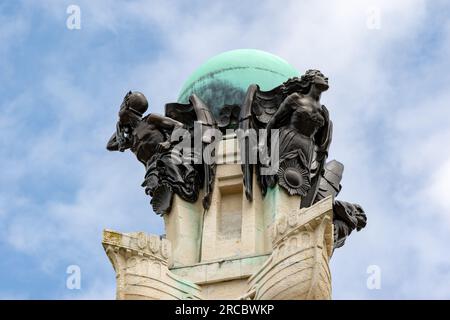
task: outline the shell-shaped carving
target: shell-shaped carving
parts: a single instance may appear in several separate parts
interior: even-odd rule
[[[310,176],[309,170],[305,167],[300,159],[295,158],[290,160],[282,160],[278,172],[278,179],[279,185],[288,191],[290,195],[298,195],[305,196],[311,187]]]
[[[148,240],[148,236],[144,233],[143,232],[139,232],[137,236],[137,246],[142,250],[144,250],[146,248]]]
[[[294,210],[293,212],[292,210],[288,216],[288,224],[290,227],[294,227],[297,223],[297,212]]]
[[[297,238],[295,237],[293,237],[289,239],[288,242],[289,251],[295,251],[297,248]]]
[[[134,274],[138,273],[137,267],[138,263],[138,259],[136,257],[132,257],[128,259],[126,265],[126,272]]]
[[[150,235],[149,245],[150,249],[154,254],[158,253],[160,246],[160,240],[158,236],[152,235],[151,237]]]

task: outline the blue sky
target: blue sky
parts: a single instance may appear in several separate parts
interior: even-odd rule
[[[444,1],[282,1],[197,1],[186,3],[179,1],[45,1],[4,1],[0,2],[0,249],[0,298],[45,299],[112,299],[115,294],[114,272],[101,246],[101,232],[105,228],[163,234],[162,221],[152,211],[140,185],[144,171],[131,154],[107,153],[105,145],[114,128],[118,106],[128,89],[143,91],[149,99],[152,112],[162,113],[164,103],[175,101],[184,80],[205,60],[223,51],[240,48],[256,48],[279,55],[300,70],[319,68],[330,78],[330,89],[323,97],[335,125],[330,157],[345,163],[344,188],[339,198],[360,203],[368,213],[368,227],[361,232],[352,234],[344,247],[336,251],[332,259],[333,299],[369,299],[450,298],[450,193],[450,90],[450,5]],[[81,290],[66,289],[66,267],[77,264],[81,269]],[[66,26],[67,6],[77,4],[81,10],[81,30],[69,30]],[[367,289],[367,267],[375,264],[381,269],[381,289]],[[378,18],[375,29],[371,23],[375,11]]]

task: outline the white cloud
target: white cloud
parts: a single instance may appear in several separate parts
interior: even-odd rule
[[[24,44],[22,40],[25,34],[29,33],[29,23],[25,20],[23,16],[19,15],[14,17],[9,17],[4,15],[0,12],[0,58],[0,78],[4,81],[13,76],[12,69],[9,64],[10,60],[10,54],[15,52],[15,50],[19,50],[20,46]]]
[[[430,182],[430,186],[426,195],[431,199],[433,204],[437,204],[443,211],[445,213],[445,217],[450,227],[450,199],[449,195],[450,185],[450,155],[442,165],[438,166],[436,171],[433,174],[432,178]]]
[[[430,9],[423,1],[373,1],[331,2],[327,1],[253,2],[221,2],[195,3],[191,9],[179,2],[120,2],[103,1],[78,1],[82,11],[82,32],[88,40],[96,39],[102,31],[122,36],[130,24],[135,23],[160,34],[162,47],[153,60],[143,63],[126,62],[131,67],[124,71],[106,61],[89,61],[84,64],[87,79],[74,78],[77,66],[70,62],[72,55],[64,51],[49,52],[45,58],[49,67],[43,76],[40,95],[48,101],[43,110],[55,116],[54,122],[24,143],[20,157],[9,155],[0,161],[11,169],[4,173],[10,185],[22,183],[28,176],[56,172],[74,188],[74,195],[69,199],[36,200],[13,187],[8,192],[9,202],[0,201],[0,219],[5,220],[3,240],[20,252],[35,255],[47,269],[57,268],[57,261],[83,261],[89,272],[110,270],[87,284],[85,298],[113,297],[115,284],[110,265],[100,246],[101,229],[111,228],[126,232],[142,228],[147,232],[162,233],[162,222],[151,211],[148,200],[139,185],[144,171],[130,154],[107,153],[103,146],[114,128],[115,113],[123,94],[130,88],[143,91],[149,98],[151,111],[162,112],[164,103],[175,100],[184,80],[204,60],[224,50],[246,47],[261,49],[280,55],[302,71],[312,67],[320,68],[330,77],[331,89],[322,98],[331,111],[335,126],[331,156],[345,163],[344,188],[340,198],[361,203],[368,213],[368,227],[360,233],[352,234],[345,247],[336,251],[332,260],[335,298],[393,298],[426,297],[427,292],[434,297],[450,297],[450,292],[443,286],[450,273],[444,266],[450,263],[443,253],[448,237],[440,224],[442,220],[449,221],[447,213],[450,206],[446,193],[450,176],[450,153],[443,151],[449,139],[447,103],[450,97],[433,86],[434,77],[409,79],[410,70],[385,67],[402,49],[402,45],[419,38]],[[28,92],[8,103],[0,116],[0,126],[8,134],[3,144],[7,149],[15,136],[26,137],[24,122],[29,116],[34,97]],[[383,277],[381,292],[371,292],[365,286],[366,268],[371,264],[381,265]],[[57,21],[65,21],[65,7],[58,1],[35,4]],[[370,30],[366,27],[367,9],[371,6],[379,6],[381,15],[381,30]],[[436,54],[437,59],[423,70],[449,70],[446,58],[450,48],[441,46]],[[114,50],[113,44],[92,48],[86,39],[78,50]],[[419,186],[407,186],[415,182],[415,172],[420,172]],[[408,83],[396,82],[407,77]],[[382,132],[383,138],[374,137]]]

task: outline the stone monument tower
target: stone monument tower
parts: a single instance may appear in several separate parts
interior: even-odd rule
[[[147,170],[142,187],[151,198],[152,210],[163,217],[165,226],[165,235],[148,235],[142,232],[123,233],[105,229],[103,236],[103,245],[116,273],[117,299],[331,299],[331,278],[329,262],[335,248],[342,246],[353,229],[361,230],[366,224],[366,215],[359,205],[341,201],[335,199],[341,188],[343,165],[336,160],[326,161],[333,131],[328,109],[320,103],[321,93],[328,89],[328,80],[319,70],[309,70],[302,76],[284,60],[270,54],[255,50],[234,50],[214,57],[198,69],[184,85],[177,103],[167,103],[164,116],[151,113],[145,116],[148,106],[146,97],[138,92],[128,92],[121,106],[116,131],[108,142],[107,150],[118,151],[131,150]]]

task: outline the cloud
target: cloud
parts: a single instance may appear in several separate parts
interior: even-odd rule
[[[0,27],[1,25],[0,34],[0,79],[5,80],[13,76],[12,71],[9,65],[11,55],[15,50],[19,50],[21,45],[24,45],[22,40],[25,34],[29,33],[29,25],[23,16],[19,15],[14,17],[10,17],[1,13],[0,11]],[[0,5],[0,10],[1,10],[2,5]]]
[[[162,113],[164,103],[175,100],[184,80],[206,59],[222,51],[238,48],[257,48],[280,55],[300,70],[319,68],[329,76],[331,87],[322,99],[330,110],[335,126],[331,156],[346,164],[341,199],[362,203],[368,215],[368,227],[361,232],[351,235],[344,248],[337,250],[332,261],[334,298],[383,298],[450,297],[445,280],[450,277],[450,261],[443,253],[448,240],[449,204],[446,192],[449,188],[450,154],[445,149],[449,136],[448,94],[439,82],[447,83],[449,45],[424,45],[431,59],[419,60],[424,49],[416,48],[416,43],[422,44],[428,33],[427,24],[444,8],[442,4],[432,6],[422,1],[363,1],[341,2],[315,1],[259,2],[253,1],[193,2],[190,6],[174,1],[148,1],[118,2],[102,0],[98,1],[78,1],[82,14],[82,30],[65,30],[66,2],[52,1],[32,3],[33,9],[0,20],[9,27],[0,32],[7,69],[24,82],[26,77],[19,72],[22,61],[13,59],[13,49],[19,47],[30,53],[21,59],[35,59],[35,66],[30,75],[37,81],[26,90],[12,85],[11,99],[0,101],[1,148],[8,151],[1,156],[0,209],[0,240],[21,254],[33,257],[41,262],[43,273],[63,272],[68,264],[81,264],[84,276],[83,293],[64,292],[63,298],[113,298],[115,285],[113,271],[100,245],[102,228],[163,234],[161,219],[153,214],[140,184],[144,171],[131,154],[109,153],[103,148],[113,129],[120,100],[128,89],[141,90],[149,98],[151,112]],[[373,263],[382,269],[382,290],[369,291],[366,286],[366,268]],[[37,19],[53,30],[48,36],[52,42],[25,44],[33,37],[42,36],[29,24]],[[380,30],[367,29],[368,8],[374,6],[380,10]],[[447,23],[438,36],[447,44],[450,32]]]

